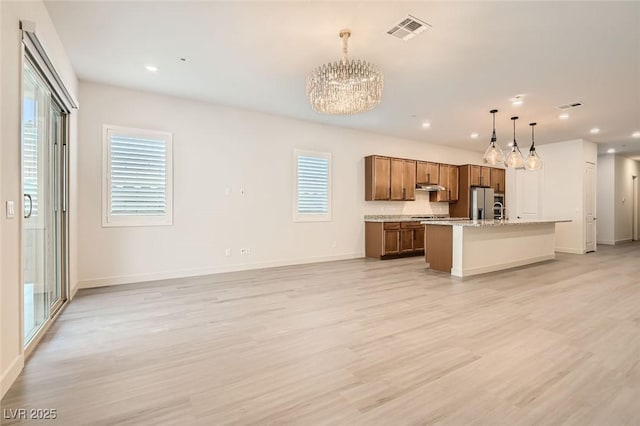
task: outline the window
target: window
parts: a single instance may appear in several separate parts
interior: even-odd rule
[[[331,220],[331,154],[296,150],[295,153],[295,167],[294,210],[294,221],[327,221]]]
[[[104,136],[103,145],[103,226],[139,226],[172,225],[172,133],[127,128],[105,125],[103,129]]]

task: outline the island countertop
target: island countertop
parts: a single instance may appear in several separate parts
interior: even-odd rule
[[[419,223],[426,225],[456,226],[469,227],[497,227],[517,225],[531,225],[549,223],[572,222],[568,219],[520,219],[498,220],[450,220],[445,219],[441,220],[436,220],[422,221]]]

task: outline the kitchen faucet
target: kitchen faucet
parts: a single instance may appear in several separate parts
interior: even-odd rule
[[[501,202],[497,201],[493,204],[493,206],[494,210],[497,204],[500,208],[500,213],[499,220],[504,220],[504,206]]]

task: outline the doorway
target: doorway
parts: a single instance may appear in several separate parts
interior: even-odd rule
[[[632,210],[633,208],[632,215],[632,240],[637,242],[638,238],[638,227],[639,223],[638,202],[639,193],[638,192],[638,181],[637,176],[632,176]]]
[[[23,299],[23,336],[25,348],[30,348],[39,338],[67,299],[67,242],[66,201],[67,151],[66,146],[68,113],[36,64],[29,55],[25,55],[23,66],[22,105],[22,178],[23,202],[22,237]]]
[[[584,180],[584,189],[585,193],[584,200],[585,228],[585,252],[594,252],[597,250],[596,241],[596,200],[595,195],[596,189],[595,168],[595,164],[587,162],[585,163]]]

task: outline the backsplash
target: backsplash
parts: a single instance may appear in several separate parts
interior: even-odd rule
[[[430,214],[449,215],[449,204],[446,202],[429,202],[429,193],[426,192],[416,191],[416,200],[404,202],[378,201],[371,201],[365,202],[365,206],[364,215],[374,215],[387,214],[392,215],[399,214]]]

